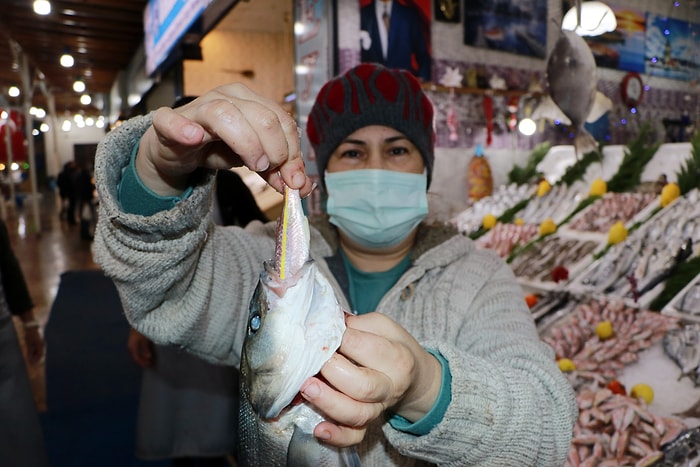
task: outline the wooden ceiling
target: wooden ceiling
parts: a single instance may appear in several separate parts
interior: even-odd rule
[[[143,40],[143,13],[148,0],[97,0],[51,1],[53,11],[45,17],[34,13],[31,0],[0,0],[0,97],[0,106],[21,106],[21,98],[9,98],[6,90],[11,85],[21,86],[20,64],[22,53],[26,56],[34,86],[32,105],[46,109],[46,100],[38,83],[43,79],[46,89],[54,96],[57,115],[80,113],[87,115],[100,115],[98,95],[108,95],[119,72],[126,68]],[[93,103],[87,106],[80,104],[80,95],[73,90],[73,82],[80,76],[86,84],[86,92],[93,97]],[[76,62],[72,68],[63,68],[58,61],[65,50],[70,50]]]

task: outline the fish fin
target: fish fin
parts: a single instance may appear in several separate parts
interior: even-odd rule
[[[586,130],[582,127],[579,127],[576,132],[576,135],[574,139],[574,145],[577,159],[581,160],[585,154],[590,153],[588,152],[598,151],[598,144],[592,135]]]
[[[295,425],[293,434],[290,440],[287,452],[287,465],[294,466],[316,466],[361,467],[359,455],[354,447],[340,448],[336,448],[321,442],[312,434]]]
[[[557,105],[549,95],[545,96],[533,111],[530,118],[536,121],[543,118],[558,121],[565,125],[570,125],[571,121]]]
[[[613,105],[611,99],[601,92],[597,90],[595,97],[593,105],[586,119],[586,123],[591,123],[595,122],[612,109]]]

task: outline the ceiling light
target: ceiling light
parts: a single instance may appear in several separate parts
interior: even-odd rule
[[[39,128],[41,132],[45,133],[49,131],[50,130],[50,126],[46,123],[42,123]]]
[[[61,66],[68,68],[72,67],[73,66],[75,62],[73,57],[67,50],[60,58],[60,62]]]
[[[51,3],[47,0],[34,0],[33,5],[33,9],[36,14],[43,15],[47,15],[51,13]]]
[[[532,136],[535,132],[537,127],[535,122],[530,118],[525,118],[520,121],[518,125],[518,129],[520,133],[526,136]]]
[[[86,87],[85,83],[79,78],[77,78],[75,82],[73,84],[73,90],[78,93],[81,93],[85,91]]]
[[[62,124],[62,130],[65,132],[70,131],[72,126],[70,120],[66,119]]]
[[[565,15],[562,21],[562,29],[574,31],[581,36],[595,36],[614,31],[617,26],[615,14],[611,8],[603,2],[597,1],[587,1],[581,3],[580,20],[581,25],[578,25],[577,12],[575,5]]]
[[[8,89],[8,95],[11,97],[18,97],[20,94],[20,89],[16,86],[10,86]]]
[[[85,105],[89,105],[90,104],[92,100],[91,97],[87,94],[83,94],[80,98],[80,100],[81,104]]]

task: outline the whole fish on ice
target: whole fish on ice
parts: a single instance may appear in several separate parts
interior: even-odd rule
[[[573,31],[561,30],[559,37],[547,61],[546,74],[549,90],[549,95],[551,99],[571,123],[571,127],[574,134],[574,145],[578,157],[589,152],[598,150],[598,146],[594,138],[584,127],[585,122],[593,112],[597,94],[597,69],[594,57],[590,49],[584,40]],[[599,103],[603,108],[607,106],[606,97],[598,97]],[[535,116],[545,116],[545,111],[535,109]]]
[[[310,466],[360,465],[355,449],[337,449],[319,442],[313,435],[313,429],[324,418],[297,396],[304,381],[317,373],[340,345],[345,328],[345,315],[334,294],[332,287],[309,256],[309,227],[303,212],[298,191],[286,188],[283,211],[278,222],[274,264],[266,263],[250,305],[248,325],[241,358],[241,402],[239,435],[240,441],[238,464],[244,466],[275,466],[279,465]]]

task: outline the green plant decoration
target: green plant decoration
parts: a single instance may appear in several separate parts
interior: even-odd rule
[[[683,195],[695,188],[700,188],[700,131],[697,131],[690,140],[691,146],[691,155],[685,162],[685,163],[677,174],[677,183],[679,187],[681,195]]]
[[[629,142],[625,149],[625,154],[617,173],[607,182],[608,191],[620,193],[625,192],[630,192],[641,183],[641,175],[645,167],[657,151],[661,142],[651,143],[649,141],[653,131],[650,123],[646,122],[641,127],[639,133],[636,138]]]
[[[567,186],[571,186],[576,180],[582,180],[589,166],[595,162],[600,161],[602,152],[591,151],[583,155],[582,159],[577,159],[575,163],[568,167],[565,173],[556,184],[564,184]]]
[[[536,167],[544,158],[552,146],[549,142],[543,142],[534,148],[529,157],[527,164],[523,167],[515,165],[508,174],[508,179],[510,183],[521,185],[534,182],[540,175],[537,171]]]
[[[665,307],[684,287],[700,273],[700,257],[695,257],[685,262],[679,263],[670,277],[666,281],[663,289],[652,301],[648,307],[650,310],[659,311]]]

